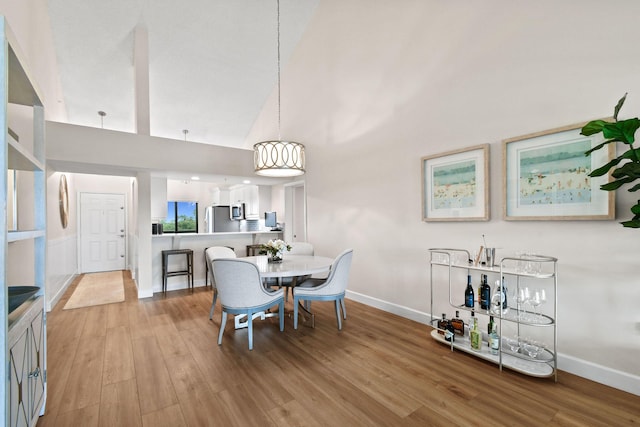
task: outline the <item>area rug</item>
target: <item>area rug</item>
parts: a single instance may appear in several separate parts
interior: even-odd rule
[[[63,308],[64,310],[112,303],[125,301],[124,290],[124,285],[122,275],[122,271],[108,271],[110,272],[89,273],[84,275],[71,296]]]

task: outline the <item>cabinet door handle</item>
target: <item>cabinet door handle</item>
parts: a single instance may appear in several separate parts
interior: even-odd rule
[[[28,374],[28,378],[35,378],[39,377],[40,373],[40,368],[38,367],[36,367],[36,369],[30,373]]]

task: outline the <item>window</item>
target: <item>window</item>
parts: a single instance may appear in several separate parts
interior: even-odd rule
[[[163,232],[176,233],[198,233],[198,220],[197,209],[198,203],[186,201],[187,202],[168,201],[167,217],[163,222]]]

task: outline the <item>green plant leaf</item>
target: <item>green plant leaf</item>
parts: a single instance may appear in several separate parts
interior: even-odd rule
[[[597,177],[605,175],[611,168],[617,165],[620,161],[624,160],[623,156],[612,160],[606,164],[592,171],[589,175],[591,177]]]
[[[631,212],[635,214],[636,216],[640,218],[640,203],[631,207]]]
[[[600,149],[606,145],[613,142],[616,142],[616,140],[615,140],[611,139],[613,140],[608,140],[604,142],[597,145],[589,150],[585,152],[585,156],[587,156],[591,154],[591,153]]]
[[[617,120],[618,114],[626,99],[627,93],[625,93],[625,94],[618,102],[614,109],[614,120],[618,121]]]
[[[635,140],[635,133],[638,128],[640,128],[640,119],[634,118],[612,123],[608,123],[603,126],[603,136],[608,139],[613,139],[628,144],[632,144]]]
[[[603,130],[604,125],[609,123],[603,120],[595,120],[589,122],[584,126],[582,127],[581,132],[582,135],[588,136],[599,133]]]
[[[640,219],[633,219],[635,220],[631,220],[622,222],[621,223],[624,227],[631,228],[640,228]]]
[[[632,187],[627,191],[631,192],[634,192],[640,190],[640,184],[636,184],[636,185]]]
[[[623,165],[614,171],[611,175],[615,178],[621,178],[626,176],[634,180],[640,178],[640,164],[632,162],[628,162]]]
[[[600,188],[605,191],[612,191],[616,190],[622,186],[623,185],[632,181],[633,181],[633,179],[628,177],[620,179],[601,185],[601,187]]]

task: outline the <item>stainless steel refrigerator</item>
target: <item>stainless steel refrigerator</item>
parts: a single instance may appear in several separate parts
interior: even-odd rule
[[[204,220],[205,224],[205,233],[220,232],[236,232],[240,231],[240,221],[230,219],[230,206],[226,205],[220,205],[218,206],[210,206],[205,208],[205,216]]]

